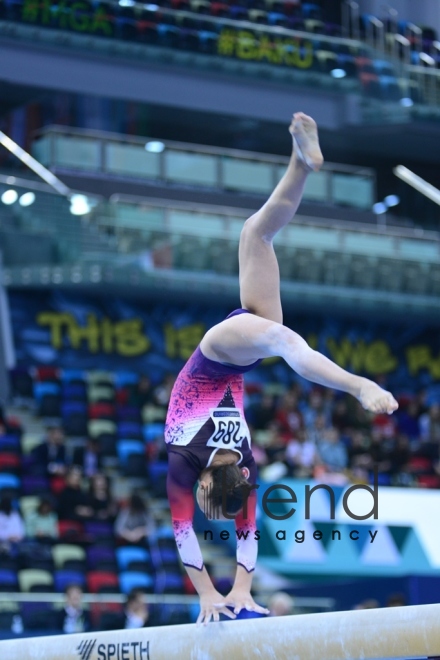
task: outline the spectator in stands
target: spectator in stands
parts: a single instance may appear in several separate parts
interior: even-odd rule
[[[77,447],[73,453],[72,464],[80,467],[86,477],[91,477],[98,473],[102,468],[102,459],[99,442],[96,438],[88,438],[86,445],[83,447]]]
[[[152,386],[150,378],[146,375],[141,375],[137,384],[132,390],[130,396],[129,400],[129,404],[142,409],[145,405],[154,404],[156,403],[153,386]]]
[[[47,498],[42,497],[35,511],[34,511],[26,518],[26,531],[29,538],[34,538],[42,541],[58,539],[58,518],[55,512],[54,513],[52,502]]]
[[[412,399],[407,406],[406,409],[402,409],[397,416],[398,430],[408,436],[411,441],[418,441],[420,436],[420,424],[419,426],[420,408],[419,403],[416,399]]]
[[[311,390],[308,401],[308,405],[303,412],[303,416],[304,424],[307,430],[314,428],[316,418],[324,413],[324,401],[322,393],[319,389],[314,389]]]
[[[431,443],[432,444],[440,444],[440,403],[435,403],[429,408],[428,412],[424,413],[420,418],[420,432],[422,441]]]
[[[406,472],[408,472],[408,465],[411,458],[411,453],[409,439],[405,434],[399,434],[394,440],[389,455],[391,466],[390,470],[391,474],[396,475]]]
[[[142,628],[148,625],[149,615],[149,611],[144,592],[140,589],[135,588],[130,591],[128,595],[125,607],[123,628],[128,629]]]
[[[170,400],[171,392],[173,388],[176,378],[176,374],[168,374],[165,379],[163,383],[158,386],[154,390],[154,400],[155,405],[163,408],[167,408]]]
[[[348,412],[347,400],[345,396],[344,398],[337,399],[333,408],[331,417],[332,419],[332,425],[341,433],[346,432],[350,425],[350,418]]]
[[[315,415],[314,420],[312,425],[308,427],[307,435],[310,441],[317,445],[324,441],[327,433],[328,432],[328,428],[325,415],[323,413]]]
[[[248,416],[256,430],[265,430],[273,419],[275,411],[274,397],[269,394],[263,394],[261,400],[249,407]]]
[[[308,439],[304,430],[299,430],[296,438],[292,439],[287,446],[286,451],[286,462],[291,468],[292,475],[299,478],[312,477],[315,466],[319,460],[315,444]]]
[[[12,498],[8,496],[3,496],[0,500],[0,558],[2,553],[10,554],[15,552],[16,544],[23,540],[25,535],[25,527],[21,516],[19,512],[13,509],[13,505]]]
[[[93,518],[94,512],[90,502],[90,497],[82,490],[81,485],[82,474],[81,469],[76,466],[72,466],[68,471],[66,475],[66,485],[59,495],[58,502],[58,515],[61,520],[77,520],[81,521]]]
[[[326,430],[322,440],[318,443],[317,448],[320,459],[324,466],[327,472],[342,472],[348,467],[348,461],[347,450],[336,429],[332,427]]]
[[[289,439],[297,436],[299,430],[303,428],[303,416],[298,407],[298,398],[295,392],[290,391],[284,395],[281,404],[276,413],[275,418],[279,425],[281,433],[285,434]]]
[[[133,494],[130,499],[128,506],[120,510],[115,522],[115,532],[117,536],[127,542],[135,544],[141,542],[147,537],[153,534],[155,530],[154,521],[143,499],[137,494]]]
[[[107,476],[97,472],[90,480],[90,505],[93,510],[93,515],[94,519],[99,520],[112,522],[115,520],[117,509],[116,505],[112,498],[110,488],[110,482]]]
[[[38,471],[49,476],[63,476],[66,471],[66,453],[64,432],[61,426],[54,425],[47,428],[45,440],[39,445],[34,448],[32,452],[32,457],[34,465],[38,468]]]
[[[407,601],[405,596],[401,593],[395,593],[390,595],[387,599],[386,603],[386,607],[400,607],[405,606],[407,605]]]
[[[368,480],[368,472],[371,468],[371,457],[369,453],[369,441],[365,433],[361,430],[352,432],[350,444],[347,451],[348,455],[348,465],[351,471],[359,478]]]
[[[376,609],[380,607],[380,603],[376,599],[370,598],[363,601],[362,601],[352,609],[358,610],[369,609]]]
[[[65,601],[64,608],[59,611],[57,618],[57,629],[67,634],[78,633],[82,633],[90,631],[91,627],[89,612],[84,608],[82,603],[83,593],[81,586],[75,584],[71,584],[65,588]]]
[[[265,451],[270,463],[277,461],[283,461],[285,456],[285,451],[287,440],[290,438],[287,438],[281,434],[278,422],[272,421],[268,427],[267,442],[266,440]]]
[[[294,613],[294,603],[293,599],[289,594],[285,592],[279,591],[272,595],[268,603],[268,608],[270,612],[269,616],[281,616],[290,615]]]

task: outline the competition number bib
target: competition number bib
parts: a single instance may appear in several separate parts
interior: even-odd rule
[[[235,408],[229,408],[224,407],[211,409],[211,418],[214,423],[215,430],[207,442],[207,446],[226,449],[232,449],[236,447],[241,447],[243,441],[247,439],[250,446],[250,436],[248,427],[246,422],[241,415],[239,410]]]

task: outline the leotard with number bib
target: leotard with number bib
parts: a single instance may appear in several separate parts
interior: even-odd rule
[[[247,366],[238,366],[216,362],[205,357],[198,346],[195,351],[179,374],[172,390],[165,428],[165,439],[168,455],[167,493],[169,498],[175,538],[183,564],[202,570],[203,560],[193,527],[194,505],[194,487],[203,469],[210,466],[215,455],[219,449],[234,450],[237,455],[237,465],[248,468],[250,483],[255,484],[257,472],[251,449],[251,440],[243,409],[244,374],[259,365],[261,360]],[[237,562],[249,572],[254,570],[257,552],[255,537],[255,491],[248,497],[247,516],[240,512],[235,519],[237,542]],[[231,313],[227,318],[249,312],[242,308]]]

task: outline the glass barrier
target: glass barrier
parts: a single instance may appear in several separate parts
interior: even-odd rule
[[[208,286],[206,277],[229,276],[235,284],[238,271],[238,240],[248,212],[242,209],[225,209],[207,205],[198,209],[191,203],[152,200],[116,195],[110,202],[92,199],[87,213],[79,217],[66,199],[49,191],[48,187],[35,181],[0,175],[0,244],[5,266],[5,283],[11,285],[46,284],[111,283],[151,285],[151,278],[167,276],[172,284],[176,270],[197,276],[199,289]],[[279,233],[276,244],[282,279],[287,283],[306,282],[327,286],[389,291],[437,298],[440,294],[440,235],[434,232],[368,225],[295,216],[292,222]],[[157,280],[156,286],[163,286],[163,281]]]
[[[98,132],[87,132],[59,127],[50,127],[40,132],[32,147],[32,154],[46,166],[72,171],[100,172],[140,179],[149,179],[166,183],[189,184],[195,187],[212,188],[228,191],[269,195],[283,175],[288,162],[288,158],[165,141],[160,143],[162,151],[158,153],[148,152],[145,147],[149,140]],[[307,181],[304,196],[306,201],[347,206],[361,209],[370,210],[375,200],[375,175],[373,169],[352,167],[327,163],[321,172],[312,174]],[[90,164],[86,161],[90,153]]]

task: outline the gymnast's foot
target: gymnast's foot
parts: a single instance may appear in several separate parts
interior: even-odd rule
[[[318,136],[317,125],[315,121],[310,117],[301,112],[297,112],[293,116],[289,131],[292,136],[297,156],[306,169],[310,171],[318,171],[322,166],[324,159],[320,148]]]

